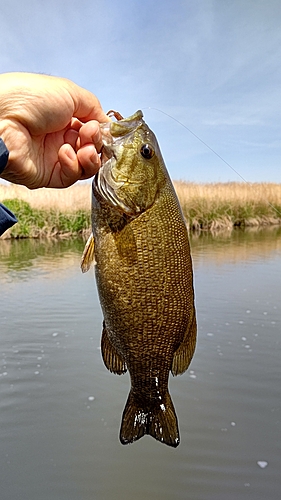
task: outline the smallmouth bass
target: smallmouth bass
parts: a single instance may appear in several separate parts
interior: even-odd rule
[[[96,261],[95,272],[99,296],[104,318],[101,345],[102,355],[105,366],[113,373],[120,374],[130,371],[131,388],[123,414],[120,432],[121,444],[133,443],[147,433],[161,442],[174,447],[179,445],[180,440],[176,413],[168,389],[169,371],[174,375],[182,374],[188,367],[194,354],[197,328],[194,300],[192,263],[186,226],[177,197],[162,157],[155,135],[144,122],[142,112],[138,111],[125,120],[119,115],[119,121],[102,124],[103,144],[102,166],[93,179],[92,214],[92,234],[85,247],[81,265],[83,273],[88,270],[92,261]]]

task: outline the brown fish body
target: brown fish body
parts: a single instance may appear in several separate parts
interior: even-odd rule
[[[120,436],[122,444],[133,442],[147,433],[170,446],[178,446],[179,438],[176,414],[168,390],[168,379],[170,370],[175,375],[184,372],[192,359],[196,340],[196,323],[194,303],[192,268],[187,230],[175,192],[165,167],[157,144],[153,143],[155,159],[158,163],[155,168],[157,179],[154,200],[152,194],[141,196],[137,215],[128,213],[131,209],[131,199],[122,198],[125,206],[130,208],[125,214],[121,209],[111,205],[103,196],[103,192],[97,181],[93,182],[93,199],[92,220],[95,245],[96,277],[100,300],[104,316],[104,327],[102,337],[102,353],[105,364],[110,371],[123,374],[128,368],[131,380],[131,390],[123,415]],[[140,133],[147,127],[150,141],[157,141],[148,128],[143,122]],[[149,199],[149,206],[143,209],[139,207],[146,204]],[[121,177],[124,179],[124,168]]]

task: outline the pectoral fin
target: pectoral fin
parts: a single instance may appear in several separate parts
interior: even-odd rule
[[[106,328],[104,323],[102,332],[101,347],[102,355],[104,363],[108,370],[114,373],[119,375],[124,374],[127,370],[125,363],[112,344],[108,336]]]
[[[87,272],[90,269],[91,265],[94,261],[94,238],[92,232],[86,243],[83,253],[81,261],[81,269],[83,273]]]
[[[184,373],[187,369],[192,359],[195,350],[196,342],[197,329],[195,311],[193,308],[193,315],[191,321],[188,326],[182,342],[174,354],[171,371],[174,376]]]

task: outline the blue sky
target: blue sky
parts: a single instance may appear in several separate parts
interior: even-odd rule
[[[167,167],[172,178],[200,182],[241,181],[239,175],[249,182],[281,182],[281,0],[161,0],[61,0],[2,0],[0,23],[1,40],[0,71],[29,71],[67,77],[96,94],[105,110],[116,109],[124,116],[132,115],[137,109],[142,109],[147,123],[157,135]],[[186,129],[164,114],[150,108],[158,108],[181,122],[229,163],[236,173]]]

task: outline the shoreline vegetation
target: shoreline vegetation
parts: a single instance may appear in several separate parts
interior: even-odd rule
[[[221,230],[230,231],[235,228],[256,227],[275,225],[281,225],[281,184],[267,183],[242,183],[238,182],[198,184],[182,181],[175,181],[174,184],[189,231],[196,232],[204,231],[217,232]],[[91,183],[85,182],[60,190],[43,188],[32,191],[22,186],[7,184],[0,184],[0,200],[5,205],[17,216],[19,222],[4,234],[1,238],[21,238],[68,237],[75,234],[87,237],[90,233],[91,221]]]

